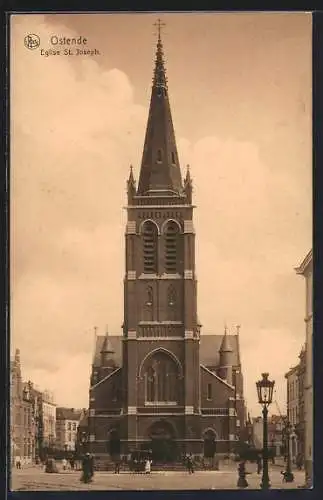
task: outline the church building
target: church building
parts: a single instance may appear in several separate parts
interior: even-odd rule
[[[195,269],[195,233],[193,219],[192,180],[188,166],[183,182],[180,167],[170,106],[162,43],[159,31],[149,113],[138,185],[131,166],[127,187],[128,199],[125,235],[124,315],[122,335],[97,335],[90,384],[88,428],[88,449],[95,455],[96,463],[108,462],[113,455],[127,456],[134,450],[151,449],[155,460],[172,461],[189,451],[196,456],[210,456],[214,454],[229,454],[242,433],[245,422],[245,408],[239,342],[239,326],[233,335],[226,330],[220,334],[203,335],[197,312],[197,283]]]

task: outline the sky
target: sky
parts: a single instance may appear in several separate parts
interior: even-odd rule
[[[237,13],[189,14],[76,14],[14,15],[11,19],[11,294],[11,349],[20,348],[23,376],[42,388],[53,391],[58,406],[87,407],[90,371],[94,345],[94,326],[103,335],[107,326],[111,334],[121,334],[123,307],[124,249],[126,181],[131,163],[138,180],[150,95],[156,39],[153,24],[159,16],[165,23],[163,38],[171,107],[182,171],[190,164],[194,187],[198,313],[202,326],[202,335],[223,333],[225,323],[232,334],[240,324],[240,342],[247,404],[252,416],[259,415],[255,383],[266,370],[276,382],[274,413],[286,411],[286,387],[284,375],[298,360],[298,355],[305,340],[305,282],[294,270],[312,246],[312,225],[311,16],[305,13]],[[40,49],[49,50],[52,35],[63,37],[87,37],[87,49],[97,49],[98,54],[81,56],[41,55]],[[24,37],[36,33],[40,38],[40,47],[32,51],[24,46]]]

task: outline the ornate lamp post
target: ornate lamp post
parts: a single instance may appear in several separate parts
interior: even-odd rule
[[[261,486],[262,489],[269,489],[271,485],[270,485],[268,469],[268,406],[271,404],[275,382],[268,379],[269,375],[268,373],[262,373],[262,379],[256,383],[258,398],[259,403],[262,405],[263,409],[262,411],[263,415],[263,472]]]
[[[81,435],[81,439],[82,451],[84,454],[87,450],[88,440],[88,435],[86,431],[83,431]]]
[[[290,444],[292,427],[290,422],[287,419],[285,426],[286,443],[287,453],[287,457],[286,470],[284,476],[286,482],[293,482],[294,480],[294,476],[292,472],[291,461],[291,449]]]

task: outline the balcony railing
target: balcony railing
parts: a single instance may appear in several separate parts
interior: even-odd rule
[[[228,416],[229,414],[229,409],[227,408],[202,408],[201,411],[202,415],[221,416]]]
[[[139,414],[153,414],[174,413],[184,413],[184,407],[182,406],[177,406],[176,402],[172,403],[174,404],[169,404],[165,403],[164,405],[160,402],[158,406],[152,406],[148,405],[144,407],[138,407],[137,412]]]
[[[183,325],[140,325],[138,331],[138,336],[141,337],[151,338],[172,337],[178,337],[183,336]]]
[[[122,410],[118,408],[114,409],[102,409],[98,408],[100,409],[95,409],[95,414],[96,416],[101,415],[120,415]]]
[[[148,206],[175,205],[182,205],[186,204],[186,202],[185,198],[179,197],[170,197],[172,196],[166,197],[152,197],[146,196],[148,197],[135,197],[134,200],[134,205]]]

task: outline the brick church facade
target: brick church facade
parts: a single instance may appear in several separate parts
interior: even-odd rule
[[[209,456],[214,452],[229,454],[244,428],[245,418],[242,369],[240,360],[239,333],[232,335],[225,330],[221,335],[203,335],[197,313],[197,284],[195,270],[195,234],[193,222],[192,183],[189,167],[183,183],[180,167],[169,101],[162,43],[159,35],[158,39],[150,106],[138,188],[131,168],[127,186],[128,190],[127,221],[125,236],[124,319],[122,336],[109,335],[97,336],[91,376],[88,428],[89,449],[99,461],[109,460],[110,455],[127,455],[134,449],[150,449],[157,460],[172,460],[186,452]]]

